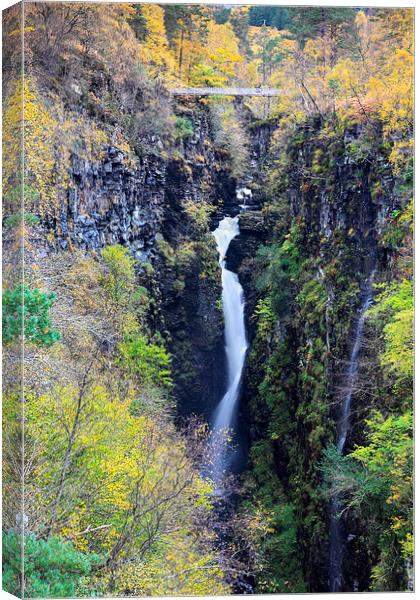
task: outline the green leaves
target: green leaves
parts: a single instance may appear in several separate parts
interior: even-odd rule
[[[10,187],[4,196],[5,205],[11,208],[22,208],[22,205],[29,206],[33,206],[39,199],[39,193],[33,185],[17,184],[16,186]]]
[[[17,596],[21,596],[21,573],[23,567],[25,576],[25,584],[24,593],[25,597],[47,598],[52,597],[69,597],[77,595],[77,585],[82,576],[88,575],[93,565],[99,563],[101,558],[98,554],[92,554],[86,555],[76,550],[72,544],[64,541],[58,537],[52,537],[47,540],[38,539],[32,534],[23,538],[11,530],[7,534],[3,533],[3,560],[4,564],[3,579],[3,585],[5,590]],[[25,549],[23,565],[21,561],[22,541]]]
[[[175,127],[176,135],[177,139],[188,140],[193,136],[194,132],[194,127],[192,122],[188,117],[177,116],[175,119]]]
[[[30,226],[37,225],[40,221],[38,216],[30,212],[24,212],[20,211],[10,215],[4,219],[4,226],[15,227],[24,224]]]
[[[7,288],[3,293],[3,313],[2,317],[3,329],[3,337],[4,343],[9,343],[18,340],[22,334],[22,325],[24,325],[24,337],[26,341],[29,341],[39,346],[50,346],[60,339],[61,335],[58,331],[51,328],[51,322],[49,318],[48,313],[56,298],[55,294],[51,293],[44,293],[36,288],[32,290],[25,286],[18,286],[14,289]]]
[[[170,364],[171,360],[170,355],[166,350],[163,345],[148,342],[147,338],[139,332],[135,332],[125,336],[124,341],[118,346],[119,354],[119,363],[125,371],[132,375],[136,376],[141,383],[159,385],[170,388],[172,384],[170,368]]]
[[[268,264],[262,275],[259,279],[258,284],[261,289],[268,289],[271,301],[271,305],[274,312],[280,317],[285,317],[289,314],[292,301],[292,293],[293,287],[301,272],[302,268],[302,259],[298,243],[299,233],[299,227],[296,225],[292,225],[282,244],[275,243],[268,247],[262,248],[259,252],[260,257],[267,260]]]
[[[102,256],[108,271],[104,276],[102,283],[105,290],[109,295],[112,301],[119,305],[124,304],[128,299],[130,292],[133,290],[135,274],[134,269],[134,260],[130,255],[128,249],[120,245],[115,245],[111,246],[107,246],[102,249]]]
[[[399,395],[401,400],[406,398],[411,402],[412,390],[412,382],[414,363],[414,332],[413,327],[414,311],[413,282],[405,279],[399,283],[388,286],[379,296],[376,304],[368,313],[370,320],[383,331],[384,346],[380,357],[382,366],[394,381],[394,389]]]

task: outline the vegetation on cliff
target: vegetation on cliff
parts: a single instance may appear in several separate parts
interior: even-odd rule
[[[412,39],[405,12],[372,19],[360,12],[356,17],[356,28],[362,24],[386,58],[368,71],[350,66],[351,59],[337,56],[326,80],[330,82],[341,72],[335,95],[344,93],[346,77],[370,73],[367,81],[346,88],[349,98],[329,103],[326,95],[314,97],[313,118],[280,119],[272,152],[276,165],[267,175],[267,185],[271,188],[264,209],[272,235],[272,243],[261,251],[258,261],[264,271],[256,283],[263,292],[256,311],[257,331],[249,363],[250,419],[256,440],[251,451],[252,469],[248,477],[249,494],[275,523],[270,536],[264,536],[260,543],[267,560],[270,577],[263,569],[257,588],[263,591],[290,591],[328,589],[328,501],[336,492],[345,495],[344,520],[352,543],[348,546],[347,585],[365,589],[384,590],[407,589],[412,583],[412,418],[413,314],[411,248],[412,218],[412,97],[394,82],[396,60],[407,66],[412,62]],[[346,392],[344,376],[352,342],[354,316],[360,306],[362,285],[373,271],[376,275],[374,306],[368,312],[358,383],[353,394],[353,429],[344,458],[334,448],[339,406]],[[391,39],[391,22],[395,28],[389,53],[380,42]],[[282,506],[289,516],[287,524],[278,518]],[[370,76],[375,68],[380,69],[379,80]],[[287,565],[300,564],[290,576]],[[285,546],[279,543],[286,534],[289,541]],[[374,60],[375,52],[370,51],[368,60]],[[311,37],[304,46],[309,51]]]

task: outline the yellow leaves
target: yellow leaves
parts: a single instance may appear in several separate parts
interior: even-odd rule
[[[386,503],[388,504],[392,504],[395,503],[399,501],[401,497],[401,495],[398,488],[396,486],[392,486],[391,489],[394,492],[386,499]]]
[[[399,8],[397,9],[390,9],[384,12],[380,26],[382,31],[382,35],[386,37],[388,44],[392,47],[402,47],[412,52],[414,41],[414,8]]]
[[[188,552],[187,562],[202,561],[206,564],[214,559],[193,548],[195,541],[187,544],[195,515],[212,510],[212,483],[201,478],[186,455],[185,442],[180,438],[171,424],[131,414],[130,407],[135,396],[132,392],[121,398],[117,397],[103,386],[92,383],[82,390],[69,386],[62,386],[40,396],[28,395],[26,402],[26,435],[28,442],[36,440],[38,466],[28,488],[35,506],[44,511],[53,507],[63,472],[66,480],[60,511],[60,524],[54,532],[71,540],[79,550],[109,552],[120,537],[128,518],[134,529],[128,546],[135,555],[137,544],[140,549],[150,530],[157,522],[156,544],[153,551],[159,558],[159,567],[168,578],[166,590],[182,590],[194,592],[196,580],[178,562],[179,552]],[[140,566],[136,565],[136,570],[127,574],[133,581],[134,589],[144,589],[151,593],[156,589],[156,580],[151,588],[141,588],[135,576]],[[154,571],[154,563],[150,557],[147,564],[148,572]],[[156,552],[162,546],[162,555]]]
[[[232,593],[230,587],[224,583],[222,569],[218,564],[216,556],[205,550],[201,543],[209,536],[206,530],[200,532],[201,541],[187,532],[180,532],[174,535],[164,537],[160,550],[149,557],[147,561],[134,561],[121,567],[116,574],[116,591],[122,593],[130,595],[173,596],[194,596],[227,594]]]
[[[169,48],[164,21],[164,11],[162,7],[156,4],[146,4],[142,6],[142,14],[145,20],[147,33],[146,39],[141,45],[141,56],[148,68],[151,75],[156,76],[162,73],[171,76],[175,70],[175,59]]]
[[[194,499],[195,506],[203,508],[207,511],[211,511],[213,507],[212,496],[214,490],[214,486],[212,481],[208,479],[204,479],[198,476],[193,479],[191,486],[191,494]]]
[[[414,550],[414,537],[412,533],[407,533],[404,539],[400,542],[402,547],[403,556],[406,558],[413,556]]]
[[[232,52],[225,48],[219,48],[214,52],[210,52],[209,55],[210,61],[214,64],[215,68],[219,70],[221,74],[228,76],[235,76],[235,64],[240,62],[244,59],[237,53]]]
[[[355,18],[355,23],[358,28],[362,28],[366,26],[368,22],[368,18],[365,12],[363,11],[358,11]]]
[[[244,60],[240,53],[237,38],[230,23],[220,25],[210,21],[208,28],[208,34],[206,46],[207,60],[207,64],[215,69],[217,74],[227,78],[236,76],[236,66]]]
[[[261,505],[254,507],[252,515],[248,520],[247,523],[249,527],[249,534],[253,539],[262,538],[266,537],[267,535],[275,533],[276,529],[272,526],[274,522],[274,518],[273,511],[271,511]]]
[[[391,519],[391,530],[396,533],[399,542],[402,548],[402,554],[404,558],[407,558],[413,556],[414,548],[414,536],[412,532],[406,530],[409,525],[406,519],[400,516],[392,516]]]
[[[12,38],[21,36],[22,34],[22,28],[18,28],[18,29],[13,30],[8,33],[8,37]],[[27,26],[23,28],[23,32],[25,33],[29,33],[35,31],[35,28],[30,26]]]
[[[340,90],[351,97],[354,96],[355,90],[360,87],[357,75],[357,66],[350,58],[339,61],[331,71],[327,74],[327,83],[334,82],[338,83]]]
[[[33,192],[25,195],[25,211],[54,215],[58,201],[58,193],[69,184],[70,155],[76,145],[80,147],[80,152],[90,160],[99,160],[104,147],[109,143],[108,135],[91,121],[66,113],[59,97],[49,97],[48,101],[41,96],[37,83],[33,77],[26,76],[15,82],[11,93],[5,103],[3,145],[4,162],[3,167],[3,182],[5,195],[10,195],[23,178],[25,186]],[[23,173],[23,155],[25,168]]]
[[[50,211],[54,203],[55,196],[53,172],[54,165],[53,142],[57,123],[48,111],[37,89],[35,81],[26,76],[16,81],[10,96],[6,99],[3,126],[3,179],[4,193],[14,189],[23,179],[26,186],[33,186],[39,198],[40,204]],[[26,198],[26,210],[31,211],[33,207]]]
[[[208,33],[206,46],[208,53],[215,53],[218,49],[223,48],[228,52],[229,52],[233,55],[240,55],[238,43],[236,36],[230,23],[222,24],[218,24],[214,22],[210,22],[208,26]]]
[[[414,58],[409,52],[403,49],[397,49],[392,55],[386,66],[386,70],[384,74],[369,78],[368,89],[368,96],[371,96],[379,106],[380,115],[385,123],[387,133],[403,133],[412,128],[413,120],[413,96]]]
[[[187,201],[184,206],[184,210],[189,217],[201,231],[205,231],[208,226],[209,219],[210,215],[215,211],[215,207],[209,203],[203,202],[200,204],[195,203],[192,201]],[[190,255],[192,258],[195,254],[191,251]]]
[[[147,35],[149,39],[149,43],[158,46],[162,44],[167,46],[166,33],[164,21],[164,11],[161,6],[153,4],[146,4],[142,6],[142,14],[147,24]]]
[[[88,551],[89,544],[87,537],[83,535],[78,535],[86,529],[86,523],[85,518],[88,512],[86,504],[87,503],[81,502],[69,519],[67,524],[59,530],[59,534],[61,537],[71,539],[73,544],[79,551],[84,552]]]

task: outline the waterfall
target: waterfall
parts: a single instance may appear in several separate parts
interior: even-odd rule
[[[362,304],[356,324],[354,340],[351,352],[347,373],[345,380],[346,386],[342,406],[342,412],[340,420],[338,424],[338,430],[337,449],[341,455],[344,449],[348,434],[350,425],[351,407],[351,402],[358,371],[358,360],[363,336],[363,332],[366,312],[372,300],[372,284],[375,273],[374,269],[362,289]]]
[[[212,436],[215,443],[212,452],[210,474],[216,485],[220,484],[224,473],[229,466],[231,457],[225,444],[220,444],[220,436],[223,432],[231,430],[234,424],[243,369],[247,348],[244,315],[244,303],[243,290],[236,273],[229,271],[226,267],[226,254],[230,243],[239,233],[239,217],[224,217],[213,234],[215,238],[219,255],[219,264],[221,268],[225,349],[228,375],[227,390],[215,410],[212,421]]]
[[[358,373],[359,357],[362,341],[366,312],[372,301],[372,286],[376,270],[375,267],[361,289],[362,303],[357,318],[354,331],[354,337],[347,369],[344,379],[345,385],[345,390],[341,406],[341,413],[337,427],[337,440],[336,447],[339,454],[343,455],[351,423],[351,402]],[[329,588],[331,592],[342,592],[342,565],[345,541],[344,536],[345,532],[341,518],[342,502],[339,494],[335,494],[331,499],[329,508],[330,516],[330,542],[329,573]]]

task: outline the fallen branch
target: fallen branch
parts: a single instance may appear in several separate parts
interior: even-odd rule
[[[323,121],[324,119],[324,117],[316,102],[314,98],[306,86],[303,80],[301,80],[301,85],[308,95],[308,96],[314,105],[320,116]]]
[[[73,534],[69,536],[66,536],[66,539],[69,540],[76,538],[74,537],[79,537],[85,535],[89,533],[95,532],[99,530],[101,530],[112,527],[112,525],[110,524],[106,524],[91,528],[89,525],[84,531]]]

